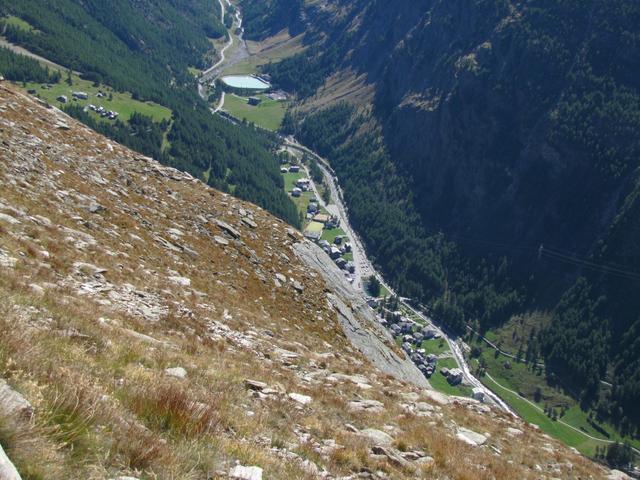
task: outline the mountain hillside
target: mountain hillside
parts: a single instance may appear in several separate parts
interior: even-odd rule
[[[522,422],[470,399],[450,398],[427,389],[424,379],[397,349],[323,253],[281,221],[257,207],[210,188],[188,175],[161,165],[100,136],[58,110],[26,96],[4,82],[0,86],[0,299],[0,443],[24,479],[115,478],[121,475],[158,479],[263,478],[432,478],[473,479],[605,478],[608,472]]]
[[[640,52],[640,7],[634,1],[457,1],[429,0],[388,2],[307,1],[302,18],[309,18],[307,37],[317,47],[266,68],[276,82],[297,93],[300,102],[285,122],[289,133],[330,159],[341,182],[354,224],[389,281],[403,293],[429,305],[434,316],[464,335],[467,325],[483,332],[509,325],[522,314],[542,321],[518,333],[521,340],[510,340],[512,351],[546,363],[553,378],[561,378],[570,395],[637,439],[640,393],[638,344],[640,253],[637,246],[638,222],[640,101],[638,77]],[[335,96],[341,78],[359,78],[363,88],[375,91],[365,102],[359,95]]]

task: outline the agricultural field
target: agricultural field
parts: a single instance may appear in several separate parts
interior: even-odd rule
[[[450,352],[450,350],[447,341],[443,338],[438,339],[431,339],[423,341],[421,348],[425,349],[425,355],[433,354],[436,355],[440,355],[444,353]]]
[[[594,456],[596,447],[606,443],[591,439],[582,433],[604,440],[625,440],[635,447],[640,449],[640,441],[619,436],[611,426],[601,423],[590,423],[588,413],[582,410],[576,401],[563,392],[560,386],[552,387],[546,382],[544,368],[533,368],[501,355],[496,356],[494,350],[487,348],[482,351],[480,358],[485,362],[488,375],[478,377],[484,384],[496,393],[527,421],[537,425],[548,434],[578,449],[582,454]],[[544,413],[545,407],[554,408],[558,414],[565,412],[559,418],[579,431],[552,419]],[[479,365],[479,359],[473,359],[470,365],[473,370]]]
[[[325,240],[332,244],[337,236],[346,236],[346,233],[342,229],[338,227],[338,228],[329,229],[325,229],[321,237],[322,240]]]
[[[71,75],[72,86],[66,82],[66,74],[63,74],[63,79],[57,84],[52,85],[50,89],[44,89],[41,84],[29,83],[23,85],[28,90],[36,90],[38,96],[53,105],[60,107],[65,106],[56,99],[62,95],[68,96],[68,104],[74,104],[82,106],[93,104],[119,113],[119,120],[126,121],[135,112],[151,117],[156,122],[171,119],[172,110],[152,102],[144,102],[133,99],[130,93],[117,92],[110,87],[102,85],[96,87],[93,82],[81,79],[76,73]],[[73,91],[82,91],[89,95],[88,100],[72,100],[71,96]],[[98,98],[97,94],[101,91],[106,95],[102,98]],[[96,113],[90,112],[96,119],[100,118]],[[108,99],[111,94],[111,100]]]
[[[286,110],[286,103],[281,101],[271,100],[265,95],[256,95],[256,97],[261,98],[261,102],[258,106],[248,105],[248,98],[230,94],[225,96],[224,110],[236,118],[241,120],[245,120],[265,129],[272,131],[277,131],[282,124]]]

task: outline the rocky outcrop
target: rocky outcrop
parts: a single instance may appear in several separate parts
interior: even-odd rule
[[[331,292],[327,294],[327,299],[337,312],[339,321],[345,334],[352,344],[368,358],[372,364],[382,371],[400,380],[407,381],[419,387],[430,388],[428,381],[412,362],[401,352],[395,350],[393,340],[389,333],[378,324],[372,311],[360,294],[356,292],[345,279],[343,274],[325,252],[316,245],[308,241],[297,242],[293,247],[296,254],[301,260],[311,268],[320,273],[330,287]]]
[[[0,480],[21,480],[21,477],[17,470],[9,458],[8,458],[1,445],[0,446]]]

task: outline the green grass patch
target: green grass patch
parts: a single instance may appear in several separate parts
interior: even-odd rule
[[[199,77],[202,72],[203,71],[199,69],[194,67],[188,67],[188,72],[194,76],[195,77]]]
[[[64,105],[56,99],[64,94],[68,99],[68,104],[74,104],[82,106],[93,104],[119,113],[119,120],[126,121],[135,112],[151,117],[156,123],[165,120],[170,120],[172,113],[170,109],[155,103],[134,100],[129,92],[117,92],[110,87],[102,85],[97,87],[90,81],[81,79],[78,75],[72,75],[72,86],[68,85],[65,80],[67,74],[63,74],[63,80],[49,89],[43,89],[41,84],[27,83],[25,88],[36,90],[38,96],[53,105],[60,107]],[[72,100],[71,96],[73,91],[81,91],[87,93],[89,97],[87,100]],[[97,94],[101,91],[106,95],[102,98],[98,98]],[[97,119],[102,118],[93,112],[89,112]]]
[[[544,432],[570,446],[575,448],[585,455],[593,457],[595,454],[595,447],[599,445],[605,445],[605,443],[592,440],[578,432],[560,423],[549,418],[549,417],[519,396],[509,392],[500,387],[497,383],[485,376],[481,378],[482,382],[501,397],[520,416],[528,422],[536,425],[541,428]]]
[[[334,228],[332,229],[325,229],[321,238],[321,239],[326,240],[330,243],[333,244],[334,241],[336,237],[340,236],[344,236],[347,234],[340,228]]]
[[[285,191],[290,192],[292,191],[296,184],[296,181],[304,177],[304,171],[302,171],[297,173],[289,172],[283,174],[284,183],[284,187]]]
[[[319,222],[311,221],[305,230],[311,232],[321,232],[325,225]]]
[[[261,103],[255,106],[248,104],[248,98],[231,94],[225,96],[224,109],[236,118],[253,123],[258,126],[271,131],[277,131],[282,124],[286,109],[286,103],[269,99],[266,95],[257,95],[257,97],[262,99]]]
[[[3,25],[14,27],[27,32],[32,33],[38,31],[34,27],[24,20],[18,17],[9,15],[11,16],[4,17],[0,19],[0,26],[5,26]]]
[[[559,414],[564,407],[565,413],[561,418],[566,423],[591,436],[605,440],[627,441],[636,448],[640,448],[640,440],[620,436],[613,426],[603,423],[590,424],[588,412],[581,409],[578,403],[559,387],[550,385],[543,369],[532,367],[501,355],[496,356],[495,351],[485,347],[480,356],[485,360],[488,374],[496,380],[493,382],[485,376],[480,378],[483,383],[493,390],[521,416],[529,422],[537,425],[550,435],[579,450],[582,454],[594,456],[596,445],[604,445],[604,443],[593,440],[560,423],[549,418],[544,412],[545,406],[556,409]],[[502,388],[496,386],[495,382],[518,394],[511,394]],[[472,362],[477,365],[477,359]],[[482,347],[480,343],[475,345]]]
[[[450,352],[448,344],[443,338],[439,339],[431,339],[423,341],[421,346],[425,351],[425,355],[432,354],[439,355],[445,353]]]
[[[437,366],[435,373],[428,379],[433,388],[438,391],[450,395],[471,397],[472,393],[472,388],[466,385],[450,385],[445,377],[440,372],[442,368],[458,368],[458,365],[454,358],[447,358],[443,359],[438,359]]]

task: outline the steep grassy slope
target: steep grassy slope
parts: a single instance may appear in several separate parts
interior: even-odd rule
[[[604,478],[606,471],[514,419],[468,400],[453,400],[417,388],[380,372],[346,340],[333,307],[336,298],[343,298],[346,310],[360,316],[343,293],[348,286],[323,281],[325,272],[302,262],[296,251],[313,248],[285,224],[259,208],[212,189],[185,174],[134,153],[98,135],[55,109],[48,109],[3,83],[0,87],[0,253],[0,376],[9,383],[0,400],[0,442],[25,478],[67,479],[72,478],[102,479],[127,474],[141,478],[226,479],[236,463],[264,469],[265,479],[296,479],[369,473],[369,478],[531,479],[544,477]],[[462,426],[485,435],[485,446],[473,446],[463,439]],[[17,393],[32,406],[6,402]]]

